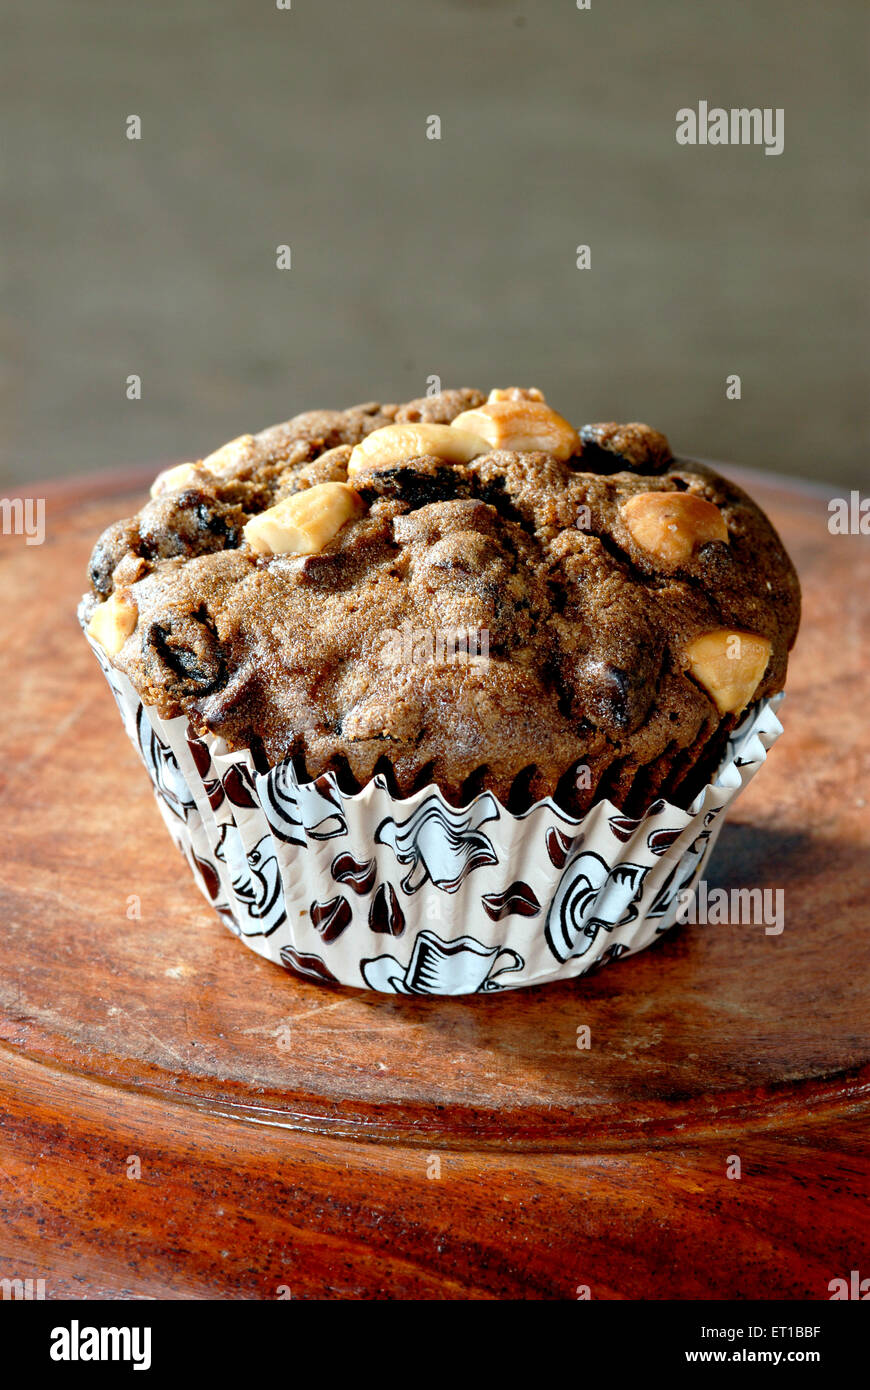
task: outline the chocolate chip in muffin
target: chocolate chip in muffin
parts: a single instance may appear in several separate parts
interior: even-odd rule
[[[665,435],[645,424],[637,422],[626,424],[607,422],[582,426],[579,432],[583,447],[580,466],[601,473],[609,473],[625,469],[648,475],[661,473],[672,457],[669,443]]]
[[[467,494],[467,484],[461,473],[433,458],[419,457],[402,464],[385,469],[357,480],[357,487],[363,499],[370,501],[379,496],[392,498],[407,504],[413,511],[432,503]]]
[[[146,505],[139,514],[138,527],[141,552],[152,559],[166,559],[175,556],[192,556],[239,546],[245,515],[239,508],[227,504],[216,495],[194,488],[187,488],[181,491],[157,497]]]
[[[625,733],[630,733],[637,729],[647,714],[653,695],[647,664],[628,670],[605,659],[593,659],[587,667],[590,690],[587,709],[596,721]]]
[[[88,568],[88,576],[94,592],[104,598],[111,593],[113,585],[113,574],[122,561],[131,557],[139,559],[140,536],[136,517],[111,524],[99,538],[92,551]]]
[[[171,699],[179,701],[213,692],[224,681],[225,664],[219,641],[205,609],[201,607],[195,614],[182,612],[167,614],[161,622],[151,622],[142,634],[142,656],[144,675],[152,689],[160,689]]]

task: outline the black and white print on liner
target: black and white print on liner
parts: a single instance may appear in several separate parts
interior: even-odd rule
[[[145,715],[144,707],[140,706],[136,716],[136,732],[139,751],[157,794],[173,814],[186,822],[195,808],[195,800],[174,753],[160,738]]]
[[[220,825],[214,855],[230,873],[235,930],[244,937],[271,937],[288,919],[275,847],[283,843],[291,855],[330,842],[329,878],[347,891],[325,890],[312,863],[311,896],[303,915],[320,940],[315,951],[310,938],[289,941],[277,933],[278,959],[290,968],[320,980],[361,984],[384,993],[442,996],[492,992],[587,971],[640,948],[673,923],[672,909],[680,890],[694,881],[711,847],[720,805],[692,817],[660,801],[636,822],[617,814],[606,817],[607,841],[602,841],[603,824],[589,829],[589,818],[567,829],[528,817],[527,831],[542,834],[552,875],[550,882],[514,880],[499,892],[511,861],[510,832],[524,829],[487,793],[463,811],[450,807],[435,790],[425,794],[404,818],[384,788],[379,789],[395,812],[378,820],[369,843],[388,849],[397,874],[384,879],[384,859],[362,859],[340,846],[351,842],[354,806],[326,776],[301,787],[282,774],[281,796],[262,796],[263,812],[273,834],[246,840],[235,825]],[[414,921],[414,901],[433,893],[453,898],[463,893],[462,931],[449,935]],[[364,945],[371,932],[402,939],[405,949],[365,953]],[[168,759],[146,741],[149,771],[165,785]],[[642,848],[647,863],[620,856]],[[507,841],[495,833],[503,820],[509,820]],[[586,846],[595,843],[610,848],[608,857]],[[258,783],[273,788],[276,769]],[[250,782],[256,800],[257,779]]]
[[[228,869],[234,897],[241,911],[235,916],[240,934],[244,936],[271,935],[287,918],[279,865],[270,836],[264,836],[252,847],[246,850],[241,834],[235,825],[226,823],[220,826],[220,838],[214,854]]]
[[[263,804],[266,817],[274,834],[285,843],[305,847],[309,837],[316,840],[332,839],[347,834],[347,823],[341,808],[340,794],[336,793],[329,778],[322,776],[309,783],[297,781],[291,762],[281,762],[270,770],[265,778]]]
[[[504,987],[498,979],[508,972],[523,970],[524,960],[510,948],[489,947],[469,935],[452,941],[445,941],[429,930],[423,930],[417,935],[409,962],[405,966],[389,954],[361,962],[362,977],[368,986],[379,991],[407,994],[440,995],[459,995],[497,990]]]
[[[409,866],[409,870],[400,883],[406,894],[416,893],[427,882],[446,893],[455,893],[467,875],[481,866],[498,864],[498,856],[491,841],[480,829],[483,824],[500,819],[498,805],[491,793],[483,793],[467,811],[459,811],[446,804],[440,796],[430,795],[404,823],[389,816],[375,830],[375,841],[390,846],[401,866]]]

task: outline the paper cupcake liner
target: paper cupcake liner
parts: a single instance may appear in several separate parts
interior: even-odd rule
[[[575,819],[546,797],[521,814],[511,814],[487,791],[457,810],[431,785],[402,800],[393,797],[379,775],[353,796],[342,793],[332,772],[301,781],[289,759],[262,774],[248,750],[229,752],[222,738],[195,736],[184,716],[165,720],[142,702],[131,684],[90,641],[120,709],[128,735],[144,762],[170,835],[190,864],[196,883],[227,926],[258,954],[315,980],[399,994],[454,995],[512,989],[575,977],[646,946],[674,924],[683,893],[700,880],[728,807],[762,764],[782,728],[776,715],[781,694],[752,708],[733,732],[716,775],[685,811],[660,798],[639,818],[628,817],[606,799]]]

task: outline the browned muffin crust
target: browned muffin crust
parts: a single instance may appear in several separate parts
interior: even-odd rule
[[[310,777],[334,769],[344,789],[354,791],[380,770],[402,796],[433,780],[455,804],[487,787],[514,810],[550,793],[575,814],[603,794],[634,812],[661,793],[684,801],[702,785],[739,713],[719,708],[690,660],[693,642],[709,632],[737,631],[769,641],[770,657],[751,699],[780,691],[799,620],[800,594],[794,570],[770,521],[741,490],[701,465],[672,458],[666,437],[644,425],[588,424],[566,462],[543,450],[492,449],[463,464],[424,454],[349,479],[364,505],[317,553],[257,554],[242,533],[247,521],[291,495],[322,483],[345,483],[352,447],[385,425],[420,422],[444,425],[485,403],[481,392],[464,389],[410,402],[309,413],[233,442],[98,539],[81,617],[87,624],[100,601],[115,594],[135,624],[111,659],[162,717],[185,714],[195,731],[219,734],[231,748],[250,747],[263,768],[291,755]],[[660,492],[698,497],[718,510],[700,507],[700,529],[685,556],[663,553],[681,537],[645,495]],[[452,639],[465,631],[472,656],[454,652]]]

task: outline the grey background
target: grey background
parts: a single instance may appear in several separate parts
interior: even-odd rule
[[[288,13],[269,0],[45,0],[2,5],[3,202],[2,484],[126,464],[201,456],[227,438],[308,408],[423,394],[430,373],[447,385],[536,384],[572,420],[644,419],[666,431],[676,449],[843,484],[867,481],[868,389],[868,7],[865,0],[595,0],[585,13],[571,0],[294,0]],[[704,99],[725,106],[785,107],[785,153],[769,158],[760,147],[679,148],[674,140],[676,110]],[[725,400],[725,376],[740,373],[743,400]],[[143,400],[125,399],[127,374],[142,375]],[[591,244],[592,270],[575,269],[576,244]],[[292,271],[275,268],[277,244],[292,245]],[[142,117],[142,141],[126,140],[128,114]],[[441,116],[441,142],[426,140],[427,115]]]

